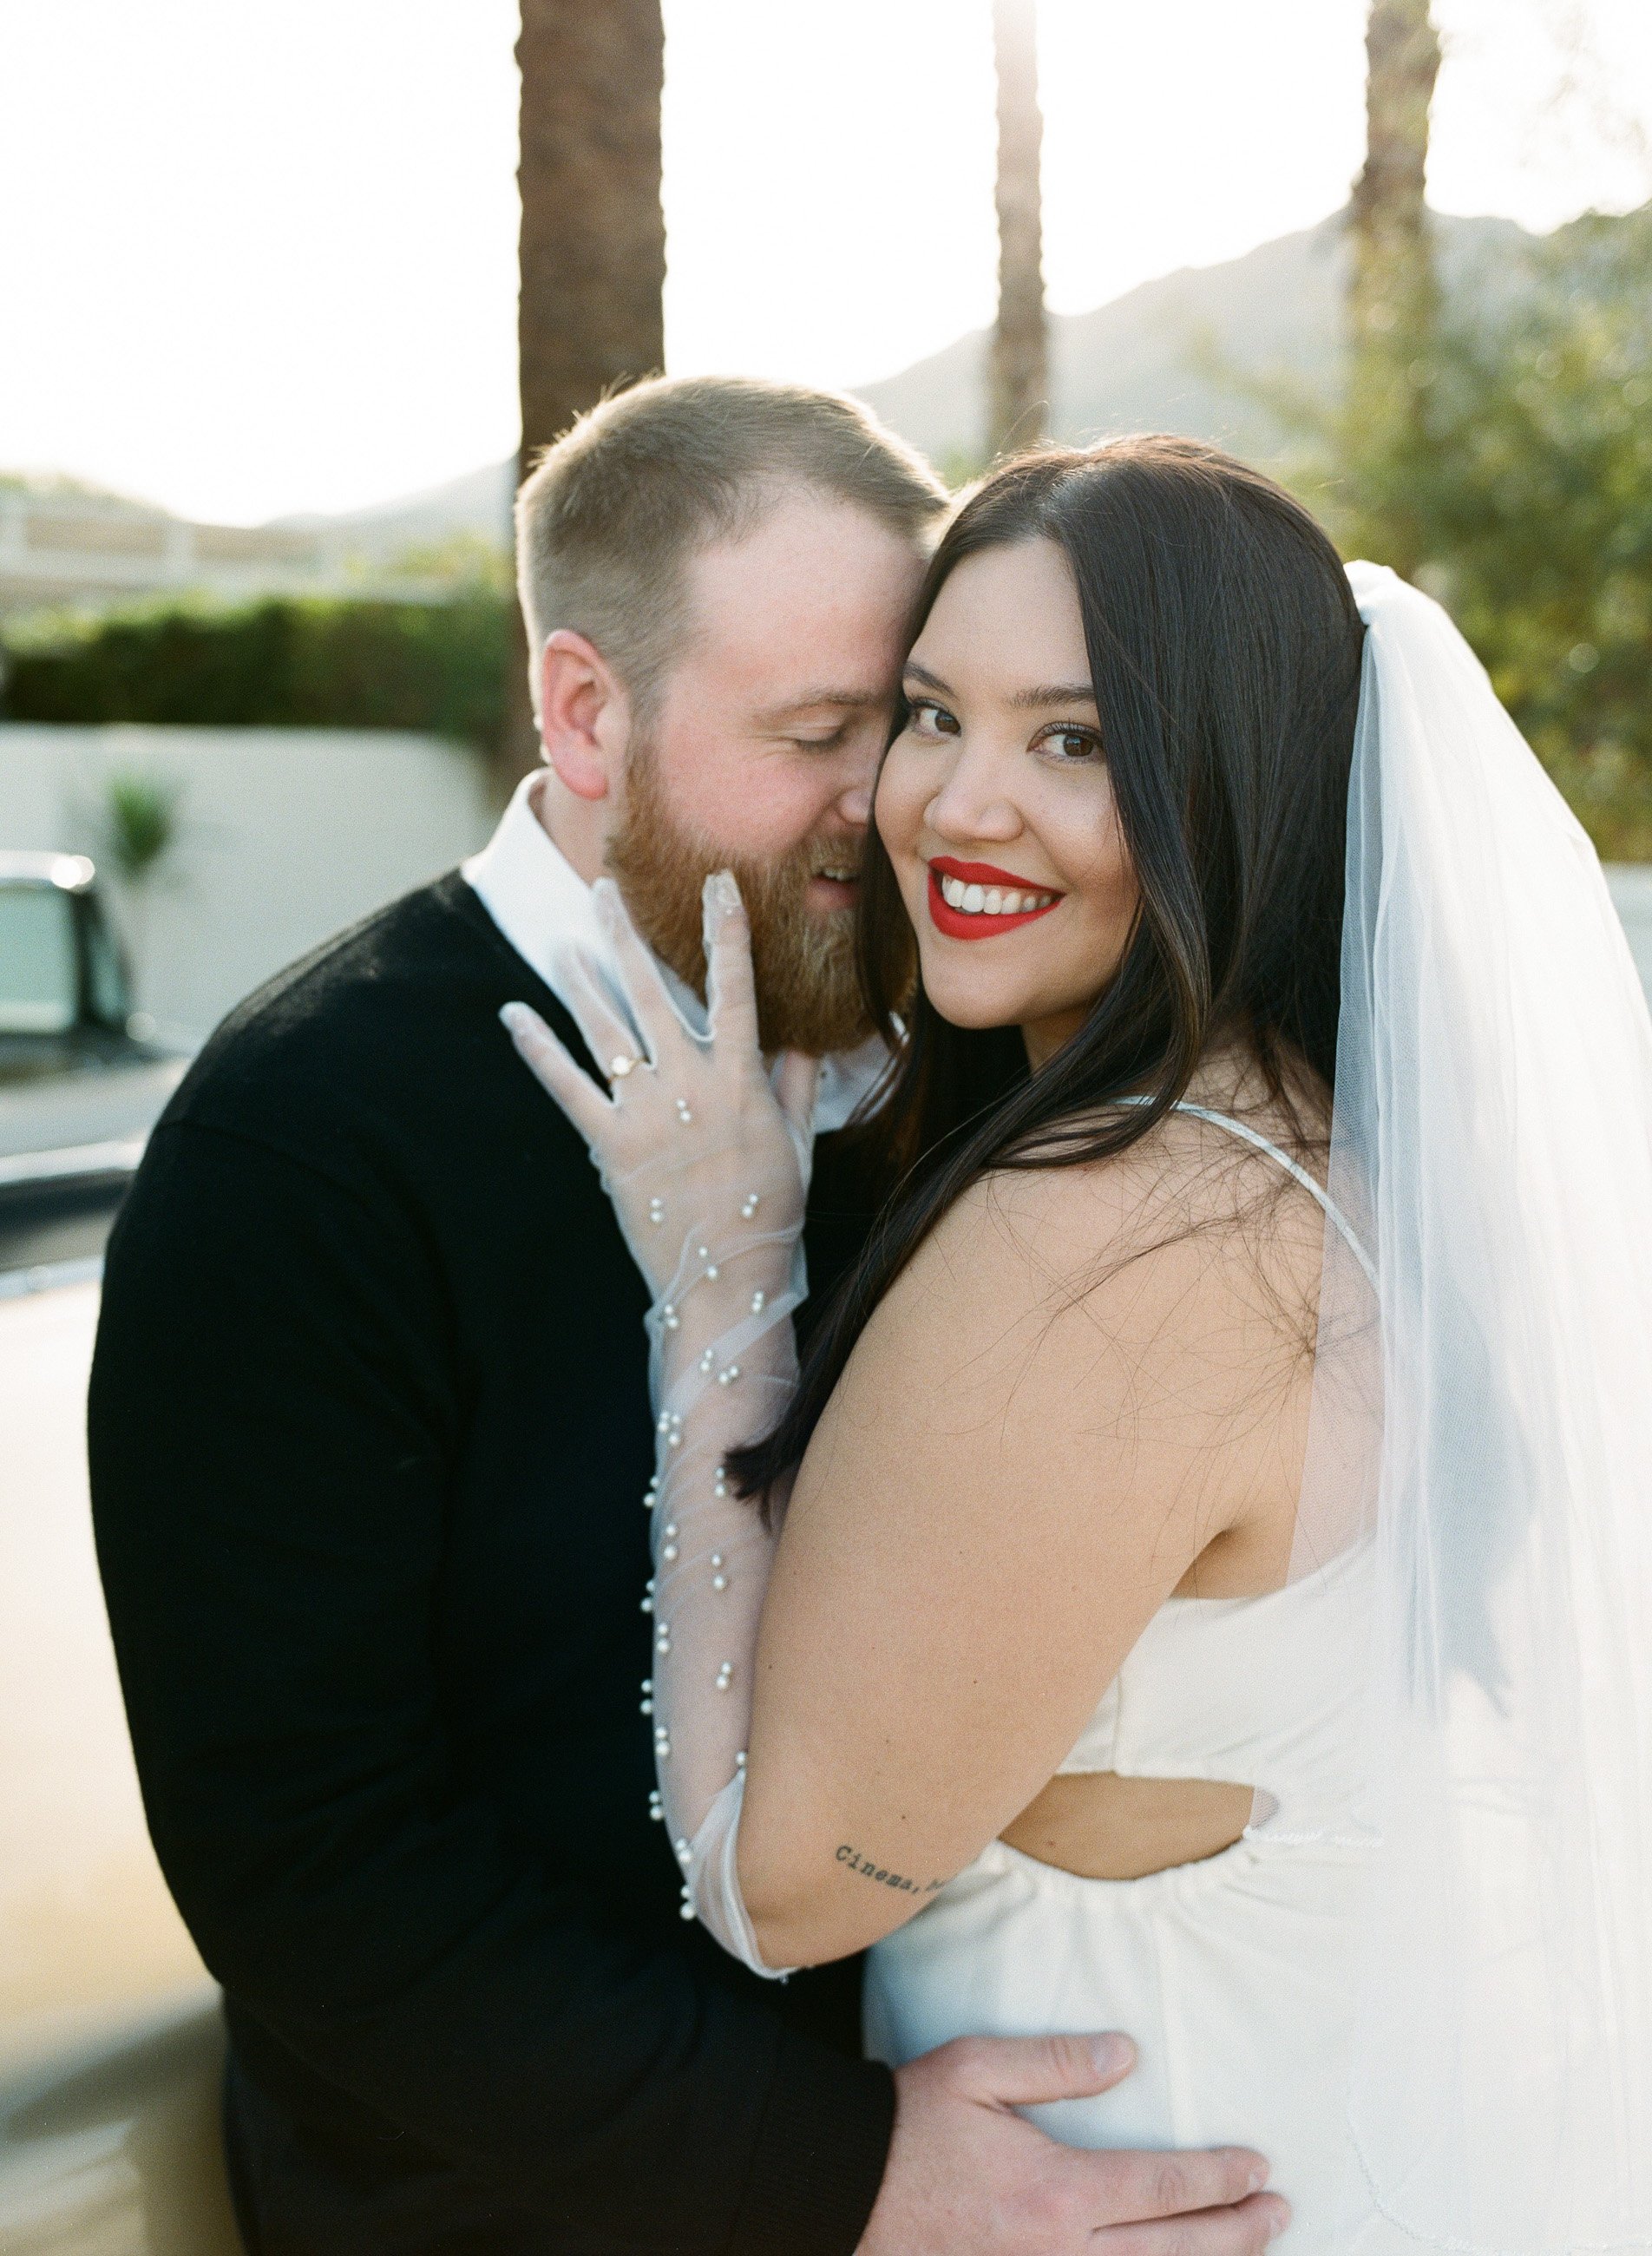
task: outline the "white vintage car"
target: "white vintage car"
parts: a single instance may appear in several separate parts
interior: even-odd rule
[[[98,1298],[96,1248],[142,1133],[35,1157],[0,1156],[0,2248],[8,2256],[237,2256],[217,2125],[222,2038],[215,1993],[173,1907],[147,1841],[95,1569],[86,1485],[82,1416]],[[1652,987],[1652,871],[1613,871],[1613,889],[1644,978]],[[6,1209],[20,1202],[48,1212],[52,1258],[41,1259],[44,1225]]]
[[[87,1495],[82,1417],[99,1287],[84,1260],[0,1274],[0,1433],[6,1436],[0,1498],[0,2248],[17,2256],[230,2256],[239,2246],[229,2210],[216,2125],[222,2038],[215,1994],[169,1897],[147,1840],[95,1569]]]
[[[156,1045],[131,1012],[119,951],[102,915],[93,865],[80,856],[0,855],[0,2249],[17,2256],[227,2256],[237,2250],[215,2124],[222,2038],[215,1992],[170,1900],[145,1832],[93,1554],[82,1430],[103,1235],[147,1132],[187,1061]]]

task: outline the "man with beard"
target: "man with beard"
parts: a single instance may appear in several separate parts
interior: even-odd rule
[[[484,854],[331,942],[242,1006],[208,1045],[160,1124],[110,1244],[89,1415],[98,1548],[152,1831],[169,1883],[226,1999],[228,2158],[243,2233],[258,2256],[520,2256],[553,2251],[983,2256],[1092,2245],[1093,2229],[1182,2208],[1206,2212],[1136,2230],[1131,2250],[1260,2248],[1268,2218],[1246,2196],[1256,2158],[1078,2155],[1050,2145],[1010,2104],[1104,2090],[1129,2060],[1070,2038],[950,2048],[891,2076],[858,2056],[855,1967],[760,1985],[680,1917],[676,1865],[651,1810],[646,1488],[652,1460],[641,1286],[582,1144],[515,1060],[498,1010],[526,998],[577,1046],[557,990],[603,966],[589,883],[610,868],[693,1011],[701,978],[699,885],[712,867],[734,866],[753,911],[766,1041],[834,1053],[816,1127],[836,1127],[876,1075],[851,962],[855,877],[909,607],[942,493],[924,467],[849,400],[737,381],[657,382],[607,402],[552,449],[521,495],[518,543],[547,770],[521,787]],[[825,1146],[808,1244],[818,1287],[865,1227]]]

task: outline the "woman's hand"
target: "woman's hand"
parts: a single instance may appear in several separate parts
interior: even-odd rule
[[[593,887],[597,913],[615,949],[625,1014],[622,1016],[588,965],[577,964],[566,1000],[588,1047],[608,1078],[605,1095],[529,1005],[513,1002],[500,1013],[520,1055],[584,1138],[614,1205],[625,1237],[656,1302],[678,1297],[696,1275],[715,1276],[719,1260],[763,1246],[790,1249],[801,1232],[810,1161],[817,1061],[787,1052],[771,1081],[759,1047],[749,925],[736,882],[726,871],[706,879],[703,899],[709,1032],[702,1038],[686,1026],[650,950],[637,933],[611,879]]]

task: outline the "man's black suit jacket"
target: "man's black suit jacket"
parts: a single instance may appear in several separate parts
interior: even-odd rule
[[[496,1013],[512,997],[530,1001],[573,1042],[572,1025],[455,873],[371,918],[263,990],[208,1044],[160,1123],[110,1243],[89,1406],[90,1460],[98,1551],[151,1829],[169,1884],[228,2004],[229,2146],[245,2231],[269,2256],[373,2256],[378,2252],[717,2252],[850,2256],[877,2191],[892,2124],[892,2081],[858,2056],[855,1967],[760,1984],[680,1917],[678,1870],[648,1807],[653,1749],[639,1698],[649,1660],[646,1486],[653,1463],[640,1284],[582,1142],[515,1057]],[[818,1289],[865,1229],[825,1146],[810,1207],[810,1273]]]

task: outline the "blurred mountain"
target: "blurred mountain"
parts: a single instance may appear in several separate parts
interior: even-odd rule
[[[1319,393],[1333,381],[1340,350],[1346,264],[1345,215],[1340,213],[1229,261],[1161,276],[1087,314],[1052,317],[1052,426],[1057,439],[1080,443],[1110,432],[1163,428],[1209,438],[1265,465],[1279,461],[1285,438],[1274,417],[1246,388],[1275,379]],[[319,533],[330,550],[379,565],[462,539],[507,544],[515,462],[497,463],[364,512],[282,518],[279,527]],[[985,330],[973,332],[894,376],[858,387],[858,395],[941,467],[956,474],[976,465],[983,426]],[[1517,290],[1537,238],[1507,218],[1435,215],[1440,270],[1447,298],[1491,303]]]
[[[296,515],[274,521],[282,528],[317,532],[330,546],[368,562],[385,563],[420,550],[441,548],[458,539],[475,538],[502,547],[509,545],[516,466],[514,457],[465,474],[432,488],[357,512]]]
[[[1224,377],[1284,381],[1318,392],[1332,381],[1339,354],[1346,265],[1345,216],[1340,214],[1218,265],[1177,270],[1087,314],[1051,317],[1052,435],[1067,443],[1084,443],[1108,433],[1161,428],[1207,439],[1264,464],[1279,456],[1283,436],[1274,418]],[[939,465],[956,469],[976,460],[983,428],[987,331],[974,332],[893,377],[859,387],[859,396]],[[1509,219],[1436,216],[1440,270],[1448,297],[1465,289],[1486,297],[1509,286],[1535,238]]]

